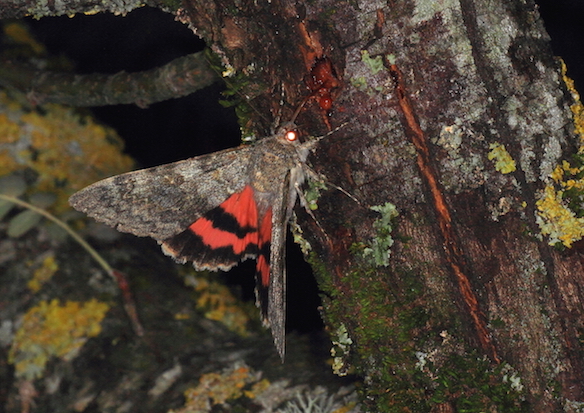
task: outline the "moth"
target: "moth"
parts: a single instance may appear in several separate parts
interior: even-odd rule
[[[300,186],[311,172],[306,163],[307,157],[316,140],[300,143],[293,123],[287,123],[271,136],[259,140],[254,144],[226,150],[181,161],[111,177],[95,183],[73,195],[69,203],[76,209],[120,231],[157,240],[165,253],[181,263],[191,261],[197,270],[227,270],[242,261],[251,258],[256,259],[257,303],[260,308],[264,325],[271,329],[276,349],[283,360],[285,352],[285,292],[286,288],[285,249],[286,229],[298,197]]]

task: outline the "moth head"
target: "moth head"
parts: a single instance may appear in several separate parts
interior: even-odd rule
[[[278,128],[277,136],[281,139],[286,143],[299,143],[299,134],[296,125],[292,122],[287,122]]]
[[[284,137],[286,140],[287,141],[292,143],[293,142],[298,141],[298,132],[295,130],[288,130],[287,132],[286,130]]]

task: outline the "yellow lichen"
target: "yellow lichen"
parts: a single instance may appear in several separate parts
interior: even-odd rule
[[[564,81],[566,86],[571,94],[574,102],[570,107],[573,115],[574,131],[580,138],[580,146],[579,151],[580,153],[584,152],[584,106],[580,100],[580,96],[578,92],[575,87],[574,82],[571,78],[567,76],[567,68],[563,60],[560,59],[561,71],[562,77]]]
[[[490,151],[487,156],[489,160],[495,160],[495,169],[503,174],[507,174],[516,171],[516,164],[509,153],[507,151],[504,145],[497,143],[491,143],[489,146]]]
[[[42,376],[47,362],[53,357],[57,357],[67,360],[73,359],[81,348],[89,338],[97,336],[101,330],[101,322],[109,308],[107,304],[93,299],[87,302],[78,302],[68,301],[62,305],[55,299],[49,302],[44,301],[27,311],[23,319],[22,324],[16,333],[9,354],[9,362],[15,365],[16,377],[28,380],[33,380]]]
[[[333,411],[332,413],[347,413],[351,411],[355,408],[357,403],[355,402],[349,402],[348,404],[340,408]]]
[[[567,68],[563,61],[560,61],[563,79],[575,102],[570,106],[573,115],[574,131],[580,137],[580,146],[573,164],[563,159],[550,175],[552,182],[546,186],[540,199],[535,203],[538,211],[537,222],[540,227],[542,234],[549,236],[549,243],[553,245],[560,243],[567,247],[571,247],[573,243],[584,237],[584,219],[580,206],[584,197],[584,167],[581,159],[584,154],[584,107],[580,100],[580,96],[575,88],[573,80],[567,76]]]
[[[570,209],[566,197],[567,191],[584,193],[584,179],[579,177],[584,174],[584,167],[574,167],[568,162],[564,160],[561,165],[558,165],[554,170],[551,175],[554,185],[547,185],[544,190],[543,195],[536,203],[538,211],[537,221],[542,233],[549,236],[549,242],[552,246],[560,241],[564,246],[569,247],[576,241],[580,240],[584,235],[584,217],[578,217],[574,211]]]
[[[248,398],[254,398],[258,395],[262,393],[266,390],[271,386],[271,384],[269,380],[265,378],[253,384],[250,390],[246,390],[244,391],[244,395]]]
[[[198,387],[187,389],[184,394],[186,399],[185,404],[181,409],[168,411],[170,413],[197,413],[210,411],[213,405],[221,404],[238,398],[244,395],[244,387],[247,385],[257,381],[257,375],[253,374],[245,364],[226,369],[220,373],[211,373],[205,374],[200,378]]]
[[[45,47],[34,38],[30,33],[28,29],[25,25],[20,22],[15,21],[6,23],[3,27],[4,35],[11,39],[16,44],[30,47],[32,49],[33,53],[38,55],[45,53]]]
[[[22,169],[31,169],[39,175],[33,190],[55,193],[58,199],[53,208],[54,213],[69,209],[67,200],[71,193],[84,187],[106,176],[128,171],[132,167],[133,161],[122,153],[122,142],[112,129],[96,123],[88,116],[82,116],[70,108],[52,104],[43,105],[43,111],[31,110],[10,97],[4,91],[0,93],[0,119],[0,176]]]
[[[54,274],[58,269],[58,265],[55,259],[54,254],[50,254],[44,258],[40,267],[34,270],[32,279],[28,281],[27,285],[30,290],[34,293],[38,292],[44,283],[46,283]]]
[[[226,286],[217,282],[210,281],[202,277],[197,277],[195,289],[199,294],[197,300],[197,308],[205,311],[205,317],[222,323],[231,330],[243,336],[248,335],[247,326],[249,320],[249,316],[243,307],[241,302],[237,300]]]

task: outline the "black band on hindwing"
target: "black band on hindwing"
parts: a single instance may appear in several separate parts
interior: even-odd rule
[[[207,212],[202,216],[212,222],[214,228],[234,234],[239,238],[243,238],[250,233],[257,231],[257,227],[246,226],[242,227],[237,220],[235,216],[227,212],[220,206]]]
[[[210,269],[223,268],[228,268],[238,263],[243,259],[252,257],[257,255],[258,251],[257,245],[253,244],[249,244],[245,250],[240,254],[235,254],[231,246],[212,248],[204,244],[200,236],[188,229],[162,242],[168,251],[179,261],[193,261],[196,268],[206,268]]]

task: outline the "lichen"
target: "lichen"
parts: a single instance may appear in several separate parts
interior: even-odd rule
[[[97,123],[88,115],[84,115],[72,108],[54,104],[45,104],[34,107],[28,103],[30,98],[12,90],[0,92],[0,176],[24,170],[35,172],[28,175],[29,187],[28,193],[41,192],[51,193],[57,196],[57,200],[50,209],[54,214],[69,210],[68,198],[74,192],[104,177],[128,171],[133,165],[131,159],[122,153],[122,143],[114,130]],[[43,46],[37,42],[24,25],[16,22],[12,22],[5,25],[3,29],[6,35],[4,39],[4,55],[41,59],[45,65],[56,65],[60,68],[70,65],[62,59],[51,61],[45,56],[46,52]],[[36,174],[36,182],[30,182]]]
[[[207,412],[211,410],[212,406],[220,404],[245,396],[250,396],[245,392],[245,387],[251,384],[259,382],[257,374],[254,374],[249,367],[243,364],[237,364],[233,366],[225,369],[221,373],[214,372],[205,374],[199,379],[199,383],[196,387],[187,389],[184,394],[186,400],[184,406],[179,409],[169,411],[169,413],[194,413]]]
[[[128,171],[133,165],[132,159],[122,153],[122,142],[113,130],[95,122],[90,117],[80,115],[70,108],[52,104],[44,105],[42,111],[33,110],[20,104],[17,100],[11,98],[4,92],[0,92],[0,176],[16,171],[27,169],[34,171],[38,177],[31,191],[52,193],[57,195],[57,201],[51,210],[55,213],[69,209],[68,200],[70,194],[106,176]]]
[[[370,57],[368,50],[361,50],[361,58],[362,62],[366,64],[370,69],[372,74],[374,75],[381,71],[385,69],[383,62],[382,56],[375,56],[374,58]]]
[[[46,51],[45,47],[34,38],[31,34],[27,27],[20,22],[13,21],[11,22],[7,22],[3,27],[4,35],[19,47],[29,48],[33,54],[37,55],[41,55],[47,52]]]
[[[363,249],[363,258],[372,257],[376,266],[388,266],[391,253],[391,246],[393,245],[394,241],[391,235],[393,229],[392,224],[392,220],[399,215],[396,206],[387,201],[384,205],[374,206],[369,209],[380,213],[381,217],[373,223],[373,227],[376,232],[376,236],[369,245]]]
[[[198,295],[196,301],[197,309],[202,310],[206,318],[222,323],[230,330],[242,336],[246,336],[249,334],[247,327],[250,320],[250,315],[251,311],[245,308],[245,304],[238,300],[231,292],[228,287],[218,282],[210,280],[200,273],[195,274],[189,273],[184,277],[188,284],[193,286]]]
[[[51,253],[43,258],[42,262],[40,266],[34,270],[32,278],[27,282],[28,288],[34,293],[38,292],[45,283],[50,280],[57,271],[59,267],[55,259],[55,255]]]
[[[580,141],[578,152],[570,161],[563,160],[558,164],[550,175],[551,181],[544,189],[540,197],[536,202],[537,212],[536,220],[540,228],[542,234],[549,236],[549,245],[562,245],[566,247],[571,247],[573,243],[584,237],[584,107],[581,102],[579,94],[575,88],[573,80],[568,77],[566,73],[567,69],[563,61],[560,61],[563,79],[574,100],[571,109],[573,115],[574,131],[579,137]]]
[[[567,75],[567,67],[562,59],[560,59],[561,71],[562,77],[568,90],[571,94],[574,102],[570,107],[573,115],[574,132],[580,137],[580,146],[579,151],[580,153],[584,151],[584,106],[581,101],[580,96],[575,87],[574,81],[569,77]]]
[[[357,89],[363,92],[367,92],[367,81],[365,77],[361,76],[357,78],[351,78],[350,81],[351,85]]]
[[[334,394],[328,394],[324,388],[318,388],[314,391],[310,391],[302,393],[298,393],[294,399],[287,402],[287,403],[283,408],[278,410],[278,413],[339,413],[347,409],[351,410],[354,405],[348,406],[337,407],[337,402]]]
[[[36,306],[28,310],[24,316],[22,324],[16,333],[9,354],[9,362],[15,365],[16,377],[20,379],[31,380],[42,377],[47,362],[53,357],[57,357],[67,361],[73,359],[89,338],[97,336],[101,331],[101,322],[109,309],[109,305],[95,299],[85,302],[66,301],[62,306],[56,298],[51,301],[42,301]]]
[[[343,376],[348,375],[348,368],[346,363],[350,350],[351,346],[353,343],[352,339],[349,337],[347,329],[345,325],[341,324],[336,331],[335,337],[332,338],[332,342],[333,346],[330,351],[333,358],[332,370],[336,375]]]
[[[516,171],[516,163],[506,149],[505,146],[499,143],[491,143],[489,146],[490,151],[487,156],[489,160],[495,160],[495,169],[503,174],[507,174]]]
[[[318,200],[321,194],[321,191],[327,188],[326,182],[316,179],[310,179],[308,183],[307,187],[304,193],[304,198],[307,204],[307,207],[311,210],[318,210]]]
[[[536,220],[540,228],[541,233],[548,236],[550,245],[554,245],[560,243],[567,247],[571,247],[574,242],[580,240],[584,235],[584,217],[576,214],[576,212],[570,208],[570,202],[567,194],[574,193],[577,200],[584,194],[581,190],[583,182],[582,179],[569,179],[566,181],[562,180],[565,172],[573,171],[568,162],[565,161],[555,169],[552,177],[560,189],[556,189],[553,185],[548,185],[544,188],[543,195],[536,201],[536,205],[538,213]],[[580,175],[582,171],[578,168]]]

